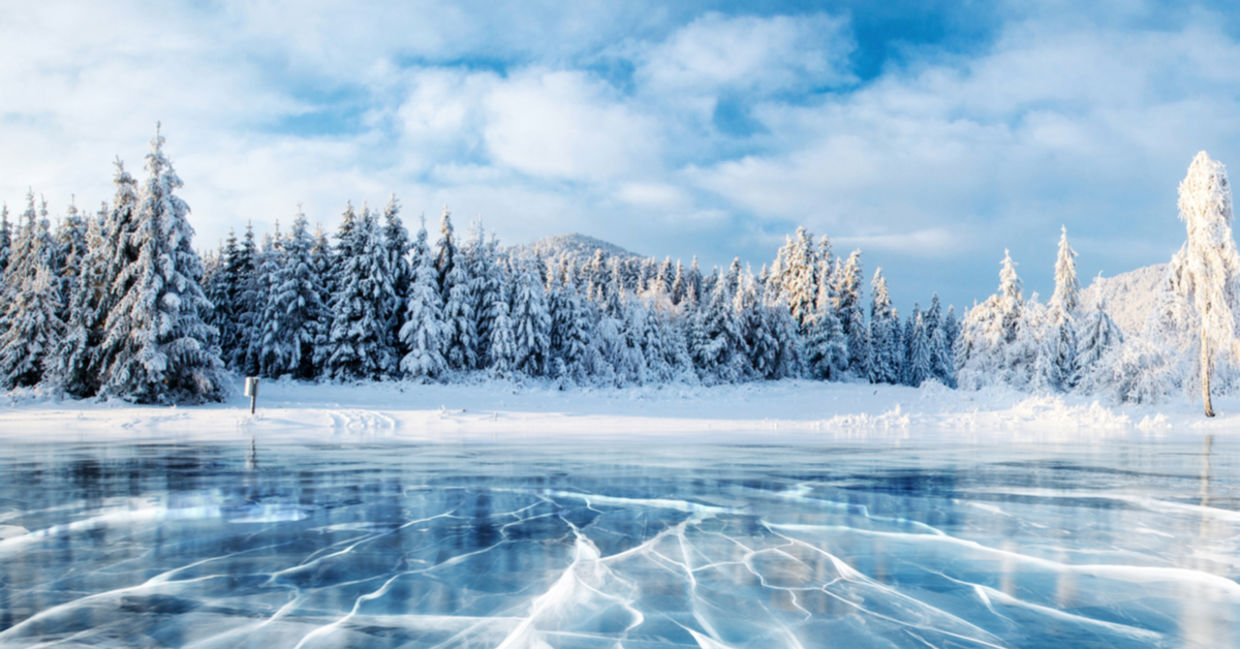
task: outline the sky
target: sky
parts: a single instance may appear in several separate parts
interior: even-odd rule
[[[1176,211],[1176,188],[1194,154],[1203,149],[1225,164],[1240,164],[1240,14],[1225,3],[892,1],[784,2],[329,2],[12,2],[0,27],[0,199],[20,213],[28,188],[45,197],[54,216],[74,202],[90,211],[111,197],[112,161],[119,156],[138,177],[158,120],[202,249],[215,248],[230,229],[290,222],[299,209],[334,231],[346,201],[381,208],[394,191],[412,230],[423,213],[433,233],[446,204],[459,231],[476,219],[508,245],[579,231],[654,257],[699,258],[706,267],[739,258],[757,270],[798,226],[829,237],[837,255],[861,247],[867,279],[881,265],[898,308],[927,303],[933,291],[961,309],[995,291],[1003,250],[1010,249],[1027,290],[1049,296],[1060,226],[1066,226],[1084,285],[1095,274],[1111,275],[1168,259],[1185,238]]]

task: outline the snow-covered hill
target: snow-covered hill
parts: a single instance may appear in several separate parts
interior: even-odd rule
[[[1098,277],[1081,293],[1081,305],[1090,310],[1100,297],[1104,299],[1108,313],[1126,336],[1138,334],[1145,328],[1147,316],[1153,310],[1159,289],[1159,284],[1166,270],[1166,264],[1156,264],[1109,277]]]
[[[526,245],[513,247],[512,251],[520,255],[536,255],[546,258],[552,258],[567,254],[569,258],[579,263],[584,263],[594,256],[596,250],[602,250],[606,257],[641,258],[639,255],[607,241],[577,233],[566,233],[547,237]]]

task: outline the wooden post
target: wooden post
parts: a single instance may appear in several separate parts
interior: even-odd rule
[[[251,415],[255,414],[258,391],[259,381],[258,377],[246,377],[245,382],[245,396],[249,396],[251,401],[250,407]]]

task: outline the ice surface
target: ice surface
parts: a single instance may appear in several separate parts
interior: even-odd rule
[[[1118,437],[1086,444],[874,439],[766,444],[755,434],[749,443],[660,443],[651,439],[396,444],[303,444],[244,439],[233,443],[10,443],[0,450],[0,646],[251,647],[753,647],[1230,647],[1240,642],[1240,441],[1198,437],[1155,440]]]

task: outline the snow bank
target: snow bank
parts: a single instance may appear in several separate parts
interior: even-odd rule
[[[136,406],[124,403],[62,400],[33,391],[10,391],[0,412],[0,437],[7,439],[233,439],[241,437],[311,441],[446,441],[506,438],[679,437],[714,442],[722,437],[744,439],[879,436],[891,439],[1028,434],[1044,438],[1137,434],[1152,435],[1219,433],[1240,429],[1240,398],[1219,398],[1220,416],[1207,421],[1196,405],[1186,401],[1154,406],[1109,406],[1077,396],[1032,396],[999,387],[973,392],[951,390],[931,381],[918,389],[898,386],[792,380],[713,387],[667,386],[637,388],[560,390],[551,385],[485,381],[462,385],[422,385],[406,383],[309,384],[287,381],[262,383],[257,415],[249,415],[247,398],[237,395],[222,404],[187,407]]]

